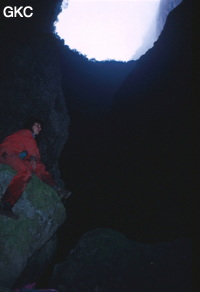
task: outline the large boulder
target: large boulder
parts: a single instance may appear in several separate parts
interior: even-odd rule
[[[191,240],[183,238],[168,242],[150,244],[146,244],[132,241],[128,239],[122,234],[116,231],[109,229],[96,229],[85,234],[80,240],[77,245],[71,252],[63,263],[56,265],[53,276],[52,285],[62,292],[68,291],[73,292],[91,292],[100,291],[104,292],[119,291],[149,292],[156,291],[169,292],[185,291],[189,292],[192,291],[191,284]]]
[[[37,272],[42,273],[42,269],[48,264],[50,259],[53,255],[56,243],[55,236],[58,227],[63,223],[66,218],[66,211],[60,199],[54,189],[48,186],[35,176],[34,175],[26,188],[22,196],[12,210],[21,217],[17,220],[4,216],[0,215],[0,286],[9,288],[13,286],[22,274],[22,272],[26,274],[26,269],[29,269],[28,275],[31,275],[30,265],[34,268],[32,276],[33,277],[28,279],[34,281],[38,276]],[[0,198],[1,198],[11,179],[15,173],[9,166],[0,164]]]

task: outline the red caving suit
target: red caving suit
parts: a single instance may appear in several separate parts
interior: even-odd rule
[[[39,150],[37,144],[31,131],[27,129],[22,129],[6,137],[0,146],[0,163],[6,164],[10,166],[17,171],[16,175],[12,179],[5,193],[2,198],[2,201],[10,203],[12,207],[18,200],[21,196],[26,186],[31,178],[33,173],[37,176],[43,181],[51,186],[56,185],[50,173],[45,170],[45,166],[41,163]],[[24,151],[28,152],[27,156],[23,159],[19,158],[19,154]],[[35,165],[33,168],[33,160]]]

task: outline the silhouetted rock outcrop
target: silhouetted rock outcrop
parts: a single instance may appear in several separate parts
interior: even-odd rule
[[[122,176],[124,180],[119,188],[121,193],[125,190],[127,200],[132,202],[130,207],[135,215],[132,221],[138,220],[138,224],[144,226],[144,230],[148,233],[147,224],[151,224],[153,233],[157,225],[161,227],[159,220],[165,221],[166,233],[174,228],[176,234],[191,232],[190,227],[192,215],[192,202],[191,191],[192,187],[193,145],[194,138],[193,125],[193,106],[194,96],[192,90],[192,21],[192,2],[185,0],[169,14],[165,27],[154,47],[138,60],[137,66],[129,75],[116,95],[113,104],[113,122],[112,129],[115,134],[115,152],[113,156],[113,168],[118,168],[118,182]],[[162,224],[159,234],[164,231]],[[116,157],[119,162],[114,167]]]
[[[21,217],[17,220],[4,216],[0,215],[0,229],[1,233],[0,240],[0,287],[12,287],[19,278],[21,278],[20,283],[27,284],[27,281],[32,282],[36,281],[41,275],[53,257],[56,249],[56,241],[55,234],[59,226],[63,223],[66,218],[66,211],[60,199],[55,191],[36,177],[37,176],[33,176],[22,196],[12,210]],[[10,167],[0,164],[0,197],[1,197],[9,183],[15,172]]]
[[[100,113],[100,114],[109,112],[112,104],[113,96],[117,91],[122,83],[125,79],[130,71],[132,71],[136,64],[136,61],[124,62],[118,62],[113,60],[100,62],[98,61],[88,61],[87,58],[75,51],[71,51],[66,45],[63,50],[63,89],[64,93],[67,98],[67,105],[70,112],[84,113],[86,115],[93,113]]]
[[[118,291],[152,292],[153,291],[172,292],[183,291],[192,292],[192,284],[191,241],[187,239],[183,239],[175,240],[170,242],[154,244],[143,244],[129,240],[122,234],[116,231],[109,229],[97,229],[83,235],[78,243],[63,263],[59,264],[55,267],[53,279],[53,286],[58,288],[60,292],[68,291],[73,292],[88,291],[92,292],[99,291],[105,292]]]
[[[169,13],[170,12],[184,0],[161,0],[159,4],[158,16],[156,25],[157,27],[157,31],[156,29],[157,36],[159,36],[164,27],[167,17]]]
[[[162,33],[152,49],[150,50],[137,61],[137,65],[127,78],[115,96],[113,104],[114,109],[120,113],[126,110],[133,113],[133,115],[143,113],[137,110],[141,110],[145,109],[145,113],[147,112],[152,115],[163,109],[160,107],[166,105],[164,113],[168,113],[171,109],[171,105],[175,103],[182,106],[187,100],[187,102],[191,101],[190,90],[191,92],[192,70],[192,25],[191,21],[192,15],[192,5],[191,1],[185,0],[168,15],[166,24]],[[174,110],[180,110],[176,107]]]

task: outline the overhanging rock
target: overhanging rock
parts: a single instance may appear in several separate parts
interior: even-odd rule
[[[35,176],[33,176],[20,199],[13,208],[13,211],[21,217],[17,220],[4,216],[0,216],[0,286],[8,287],[12,287],[15,282],[26,268],[31,260],[36,255],[55,234],[58,228],[66,219],[66,211],[60,199],[54,189],[48,186]],[[11,179],[15,173],[9,166],[0,164],[0,198],[1,198]]]

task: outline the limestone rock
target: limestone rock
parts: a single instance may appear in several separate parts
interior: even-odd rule
[[[22,196],[12,210],[21,217],[17,220],[4,216],[0,216],[0,282],[0,286],[10,288],[25,270],[27,266],[36,255],[38,254],[41,249],[45,249],[45,246],[55,234],[59,226],[63,223],[66,218],[66,214],[65,209],[60,199],[55,191],[35,176],[34,175],[26,188]],[[15,172],[9,166],[0,164],[0,197],[1,197]]]

